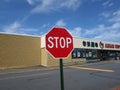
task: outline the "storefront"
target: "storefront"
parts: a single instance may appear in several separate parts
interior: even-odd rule
[[[119,54],[120,52],[116,51],[108,50],[102,50],[101,53],[101,60],[119,60],[120,59]]]
[[[73,52],[72,51],[72,56],[73,60],[75,58],[80,58],[93,59],[98,59],[97,50],[95,49],[87,49],[75,48]]]
[[[74,38],[74,49],[72,53],[72,59],[79,59],[84,58],[88,61],[87,62],[91,61],[95,61],[110,60],[119,60],[120,58],[120,44],[116,43],[106,42],[95,40],[86,39],[80,38]]]
[[[75,63],[79,64],[84,63],[96,61],[111,60],[119,60],[120,58],[120,44],[118,43],[105,42],[98,40],[93,40],[89,39],[81,38],[74,37],[74,49],[70,56],[64,60],[64,62],[65,64],[70,63]],[[48,54],[46,50],[45,50],[46,52],[46,56],[48,56],[41,59],[42,60],[46,60],[46,63],[44,64],[41,65],[50,66],[58,66],[59,64],[59,60],[54,59],[49,53]],[[45,49],[45,38],[46,37],[42,37],[41,42],[42,49]]]
[[[46,51],[45,46],[45,37],[29,36],[22,35],[8,34],[1,33],[0,36],[0,63],[0,69],[13,68],[17,68],[35,66],[40,66],[38,65],[47,66],[58,66],[59,64],[59,59],[55,59]],[[69,64],[67,63],[73,64],[71,63],[79,64],[86,63],[92,61],[112,60],[119,60],[120,58],[120,45],[119,43],[103,42],[103,41],[87,39],[74,37],[74,49],[72,53],[65,59],[64,60],[64,64]]]

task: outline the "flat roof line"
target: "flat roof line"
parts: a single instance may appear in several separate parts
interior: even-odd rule
[[[1,32],[0,33],[0,34],[4,34],[13,35],[26,36],[36,37],[40,37],[42,36],[31,35],[27,34],[23,34],[13,33]]]

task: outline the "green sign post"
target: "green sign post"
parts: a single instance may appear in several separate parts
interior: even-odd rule
[[[64,78],[63,65],[63,59],[60,59],[60,74],[61,86],[61,90],[64,90]]]

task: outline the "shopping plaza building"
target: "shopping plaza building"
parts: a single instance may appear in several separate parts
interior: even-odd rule
[[[45,37],[30,36],[20,35],[10,34],[0,33],[0,69],[15,68],[27,67],[34,66],[47,66],[45,67],[54,66],[58,66],[59,64],[59,60],[57,59],[55,59],[46,51],[45,46]],[[94,40],[82,38],[75,37],[73,38],[74,42],[74,49],[70,55],[65,59],[64,60],[64,64],[79,64],[91,62],[96,61],[113,60],[120,60],[120,43],[107,42],[98,40]]]

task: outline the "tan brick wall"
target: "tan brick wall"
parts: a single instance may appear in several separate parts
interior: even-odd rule
[[[45,49],[46,48],[41,48],[41,65],[43,66],[47,66],[47,53]]]
[[[41,58],[40,53],[40,37],[23,36],[17,35],[3,34],[0,34],[0,69],[9,68],[16,68],[23,67],[34,66],[42,64],[39,62],[41,62],[40,59]]]
[[[41,65],[49,67],[52,66],[59,66],[59,59],[56,59],[51,56],[45,49],[46,48],[42,48],[41,51],[41,56],[42,54],[41,59]],[[75,58],[77,59],[72,59],[72,55],[71,54],[68,58],[64,59],[63,60],[64,65],[78,64],[82,64],[86,63],[86,58],[77,58],[79,59]]]
[[[59,59],[54,59],[48,52],[48,61],[47,62],[48,66],[59,66]],[[67,57],[69,58],[63,59],[63,63],[70,62],[71,62],[71,56]]]
[[[76,64],[82,64],[86,63],[86,58],[76,58],[71,60],[73,61],[71,62],[74,62]]]

